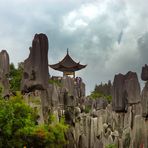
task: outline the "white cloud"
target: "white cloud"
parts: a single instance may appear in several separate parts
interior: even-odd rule
[[[136,71],[140,74],[141,67],[144,62],[148,62],[146,57],[148,50],[145,41],[147,41],[147,36],[144,35],[148,30],[148,17],[147,0],[107,0],[44,0],[12,0],[1,0],[0,11],[0,48],[9,50],[8,51],[12,62],[17,63],[24,60],[28,56],[29,52],[28,48],[31,46],[31,42],[35,33],[43,32],[47,34],[49,39],[49,62],[54,63],[58,62],[65,54],[67,47],[70,48],[70,52],[73,57],[78,60],[81,60],[82,64],[88,64],[87,68],[79,72],[78,72],[84,79],[87,83],[87,92],[93,89],[94,85],[99,82],[103,82],[113,78],[115,73],[124,72],[131,70]],[[123,36],[120,45],[117,44],[117,37],[123,28]],[[141,44],[137,44],[137,40],[142,36],[143,38]],[[51,74],[55,74],[58,72],[50,71]]]
[[[98,2],[89,3],[83,4],[77,9],[75,9],[70,12],[64,16],[63,17],[63,29],[69,31],[67,30],[71,31],[74,31],[80,28],[80,27],[84,27],[88,25],[89,23],[90,22],[98,17],[98,16],[103,14],[106,8],[105,2],[107,1],[105,1],[101,4],[103,5],[98,4]]]
[[[89,21],[94,19],[98,16],[99,12],[99,9],[97,8],[98,7],[92,4],[85,4],[87,5],[82,5],[80,9],[78,10],[78,14],[82,16],[80,17],[84,17],[85,20],[85,18],[89,20]]]

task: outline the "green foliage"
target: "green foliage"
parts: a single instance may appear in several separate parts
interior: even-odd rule
[[[105,99],[110,103],[112,99],[111,92],[111,88],[112,86],[111,81],[107,81],[109,82],[104,84],[101,83],[100,85],[96,85],[94,89],[94,90],[89,97],[92,99],[96,99],[103,98]]]
[[[112,96],[110,95],[106,96],[103,96],[108,100],[109,104],[112,100]]]
[[[85,106],[84,112],[87,113],[89,113],[91,110],[91,106]]]
[[[30,132],[33,131],[33,127],[35,126],[35,115],[30,107],[25,104],[22,99],[23,98],[19,96],[17,97],[11,98],[10,100],[6,101],[4,99],[0,99],[0,138],[1,144],[0,142],[0,147],[4,147],[4,146],[9,148],[14,147],[23,147],[24,143],[25,145],[24,137],[32,133]]]
[[[125,148],[129,148],[130,146],[131,136],[130,138],[130,133],[126,133],[124,142],[123,143],[123,147]]]
[[[49,79],[48,83],[50,84],[54,84],[60,87],[62,87],[62,85],[60,81],[61,80],[57,80]]]
[[[9,74],[10,82],[10,87],[11,91],[15,91],[13,92],[18,91],[20,90],[22,76],[23,74],[23,69],[21,64],[18,65],[18,68],[15,68],[14,64],[12,62],[10,65],[10,76]]]
[[[89,97],[92,99],[97,99],[102,98],[107,99],[109,103],[111,102],[112,98],[112,96],[110,95],[105,95],[101,93],[94,91],[93,91]]]
[[[115,144],[109,144],[104,147],[106,148],[117,148]]]
[[[61,122],[57,122],[51,123],[47,125],[37,126],[39,127],[35,128],[34,133],[33,131],[32,138],[30,139],[34,139],[34,143],[33,146],[36,147],[45,147],[56,148],[60,148],[65,144],[66,144],[65,136],[64,133],[68,130],[68,126],[65,123],[65,121],[63,117],[60,121]],[[28,146],[30,146],[29,144]]]
[[[65,123],[65,122],[64,118],[61,118],[60,122],[57,122],[51,121],[51,123],[47,124],[40,125],[36,125],[37,114],[23,101],[23,97],[17,91],[17,96],[13,97],[12,97],[8,100],[0,99],[0,147],[8,147],[6,148],[21,147],[25,146],[28,147],[34,147],[36,148],[45,147],[55,148],[62,147],[66,142],[64,134],[67,131],[68,127]]]
[[[89,97],[92,99],[96,99],[102,97],[104,97],[104,95],[95,91],[91,92],[91,95]]]

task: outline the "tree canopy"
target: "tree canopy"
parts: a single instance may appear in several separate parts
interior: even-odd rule
[[[9,76],[10,82],[10,87],[11,91],[19,91],[21,86],[21,82],[23,73],[23,68],[21,62],[19,65],[18,63],[18,68],[15,68],[14,64],[12,62],[10,65],[10,72]]]
[[[23,100],[23,97],[20,95],[16,95],[18,96],[12,97],[8,100],[0,99],[0,147],[4,147],[11,148],[16,147],[20,148],[24,146],[29,147],[33,147],[37,148],[44,147],[51,147],[55,148],[62,147],[66,142],[64,134],[67,131],[68,127],[65,123],[63,117],[59,122],[55,122],[51,121],[49,124],[37,125],[37,115],[31,107],[26,104]]]

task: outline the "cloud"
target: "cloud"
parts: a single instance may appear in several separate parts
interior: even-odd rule
[[[139,38],[137,42],[138,44],[139,53],[140,59],[140,63],[144,65],[146,63],[148,63],[148,32],[145,33]]]
[[[13,1],[7,0],[2,0],[0,7],[0,48],[8,50],[10,56],[11,62],[17,63],[27,58],[29,53],[29,46],[31,46],[31,42],[35,33],[39,33],[41,32],[46,33],[49,39],[49,62],[52,64],[57,62],[65,56],[67,47],[69,50],[70,54],[76,61],[80,61],[83,64],[88,64],[87,68],[76,73],[83,78],[86,83],[87,93],[93,90],[96,83],[104,82],[110,79],[112,80],[115,74],[120,72],[125,73],[130,70],[135,71],[140,75],[142,64],[148,63],[147,59],[148,53],[147,47],[148,37],[148,10],[146,6],[147,0],[118,0],[103,0],[105,1],[97,0],[45,0],[20,0],[22,1],[14,0]],[[122,41],[118,46],[117,39],[122,29],[124,33],[122,37]],[[50,75],[61,75],[61,73],[54,71],[50,69]]]

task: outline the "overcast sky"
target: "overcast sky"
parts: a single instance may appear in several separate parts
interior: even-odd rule
[[[86,83],[87,94],[88,93],[93,90],[95,85],[109,80],[113,80],[115,74],[128,72],[129,70],[137,72],[140,76],[142,66],[146,63],[148,64],[148,7],[147,9],[148,1],[146,0],[73,0],[4,0],[0,0],[0,49],[6,49],[9,53],[11,62],[17,64],[17,63],[25,60],[29,54],[29,46],[30,46],[35,33],[44,33],[48,36],[49,42],[49,63],[51,64],[56,63],[64,57],[66,53],[66,49],[69,48],[70,55],[78,62],[89,65],[84,70],[77,72],[77,75],[82,77]],[[61,75],[61,73],[49,69],[51,75]]]

